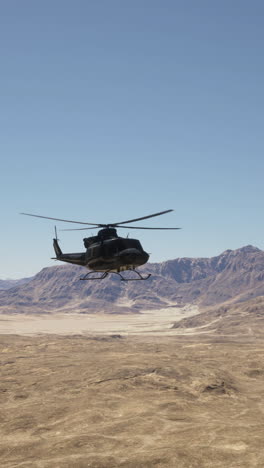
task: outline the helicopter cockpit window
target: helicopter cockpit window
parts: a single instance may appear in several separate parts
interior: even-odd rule
[[[141,245],[139,241],[135,239],[130,239],[128,238],[123,240],[123,245],[124,243],[123,249],[136,249],[140,251],[142,251],[143,250]]]
[[[119,238],[117,242],[117,247],[118,251],[122,251],[122,250],[126,249],[125,241],[123,239]]]
[[[116,254],[118,249],[117,246],[117,240],[115,239],[104,243],[105,254],[110,255],[110,256]]]

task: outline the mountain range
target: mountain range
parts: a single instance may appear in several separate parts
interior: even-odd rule
[[[30,278],[24,278],[20,279],[0,279],[0,291],[3,290],[7,290],[12,288],[13,287],[21,285],[26,283],[30,281],[32,279]]]
[[[63,265],[45,268],[33,277],[20,280],[15,286],[8,281],[7,285],[0,290],[0,313],[52,313],[56,312],[71,313],[89,313],[93,312],[120,313],[140,312],[141,310],[158,309],[169,307],[179,307],[188,303],[197,304],[203,307],[213,306],[218,304],[242,302],[260,296],[264,295],[264,251],[252,246],[246,246],[236,250],[227,250],[218,256],[210,258],[180,258],[159,263],[148,264],[140,269],[145,273],[152,273],[150,279],[146,281],[121,282],[118,276],[112,275],[101,281],[79,281],[79,277],[88,270],[72,265]]]

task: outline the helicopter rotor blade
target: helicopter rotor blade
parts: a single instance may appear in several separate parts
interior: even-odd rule
[[[64,222],[79,224],[92,225],[98,227],[105,226],[105,225],[93,223],[82,222],[70,220],[56,218],[43,216],[34,214],[25,213],[21,213],[19,214],[24,215],[41,218],[54,220]]]
[[[183,228],[178,227],[174,228],[160,227],[138,227],[132,226],[118,225],[117,228],[136,229],[153,230],[179,230]]]
[[[123,226],[126,224],[143,220],[158,216],[174,211],[174,210],[171,209],[145,216],[121,222],[105,224],[95,223],[84,222],[72,220],[50,217],[39,215],[27,213],[19,213],[23,215],[40,218],[44,219],[48,219],[57,221],[77,224],[81,224],[85,225],[94,226],[93,228],[89,228],[67,229],[62,229],[66,231],[75,230],[82,230],[89,229],[117,227],[123,228],[140,229],[164,230],[168,230],[181,229],[179,228],[157,228],[145,227],[141,227]]]
[[[119,227],[119,225],[124,224],[125,224],[142,220],[147,219],[153,217],[159,216],[170,212],[175,211],[171,209],[170,210],[166,210],[161,212],[156,213],[146,216],[134,219],[129,220],[116,223],[110,224],[107,226],[115,227],[115,226]]]
[[[98,227],[103,227],[102,225],[98,225],[100,226],[92,227],[81,228],[65,229],[60,229],[60,231],[76,231],[85,230],[89,230],[98,229]]]
[[[156,227],[158,228],[152,227],[143,227],[129,226],[119,225],[118,224],[117,229],[122,228],[131,229],[135,229],[154,230],[179,230],[182,229],[178,227],[176,228]],[[60,231],[76,231],[85,230],[98,229],[95,227],[86,227],[88,228],[84,228],[66,229],[60,229]],[[109,226],[112,227],[112,225]]]

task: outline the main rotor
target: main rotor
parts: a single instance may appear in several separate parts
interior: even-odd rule
[[[137,229],[154,230],[177,230],[182,228],[158,227],[153,227],[131,226],[125,226],[128,224],[135,222],[158,216],[174,211],[174,210],[170,209],[164,211],[145,216],[120,222],[106,224],[85,222],[81,221],[69,220],[58,218],[44,216],[35,214],[25,213],[20,213],[20,214],[34,217],[48,219],[62,222],[80,224],[89,226],[93,227],[87,227],[71,229],[62,229],[65,231],[82,230],[93,229],[104,228],[102,229],[119,228]]]

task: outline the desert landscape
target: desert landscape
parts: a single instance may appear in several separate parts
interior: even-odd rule
[[[264,141],[263,137],[264,103],[263,84],[264,2],[196,1],[17,1],[1,1],[0,29],[1,39],[1,185],[0,352],[0,468],[264,468],[264,230],[263,207]]]
[[[263,437],[264,433],[264,340],[263,252],[250,246],[236,251],[228,251],[212,259],[182,259],[148,266],[154,278],[146,284],[124,285],[110,279],[99,285],[84,285],[78,281],[79,270],[74,267],[47,268],[35,276],[15,284],[3,284],[0,293],[1,397],[0,453],[1,467],[10,468],[113,468],[117,467],[132,468],[238,468],[264,467]]]
[[[69,332],[69,324],[63,329],[63,322],[67,317],[54,317],[54,331],[46,333],[43,323],[47,318],[35,318],[35,322],[40,322],[43,331],[32,327],[32,317],[13,316],[17,334],[10,334],[12,317],[1,316],[1,449],[1,466],[8,468],[18,467],[61,468],[168,467],[190,468],[195,467],[262,467],[264,462],[263,436],[264,407],[263,403],[264,373],[263,319],[258,310],[253,313],[247,303],[248,312],[243,308],[244,316],[251,314],[252,330],[230,328],[229,314],[221,318],[221,331],[204,328],[202,314],[197,314],[176,323],[176,327],[161,318],[158,330],[146,330],[146,316],[138,333],[133,333],[134,322],[130,317],[114,316],[114,328],[90,331],[84,329],[84,318],[89,324],[89,317],[82,318],[82,332]],[[157,326],[157,320],[149,317],[150,325]],[[97,322],[97,329],[103,322],[103,315]],[[80,319],[72,317],[72,324]],[[113,333],[114,329],[122,333]]]

